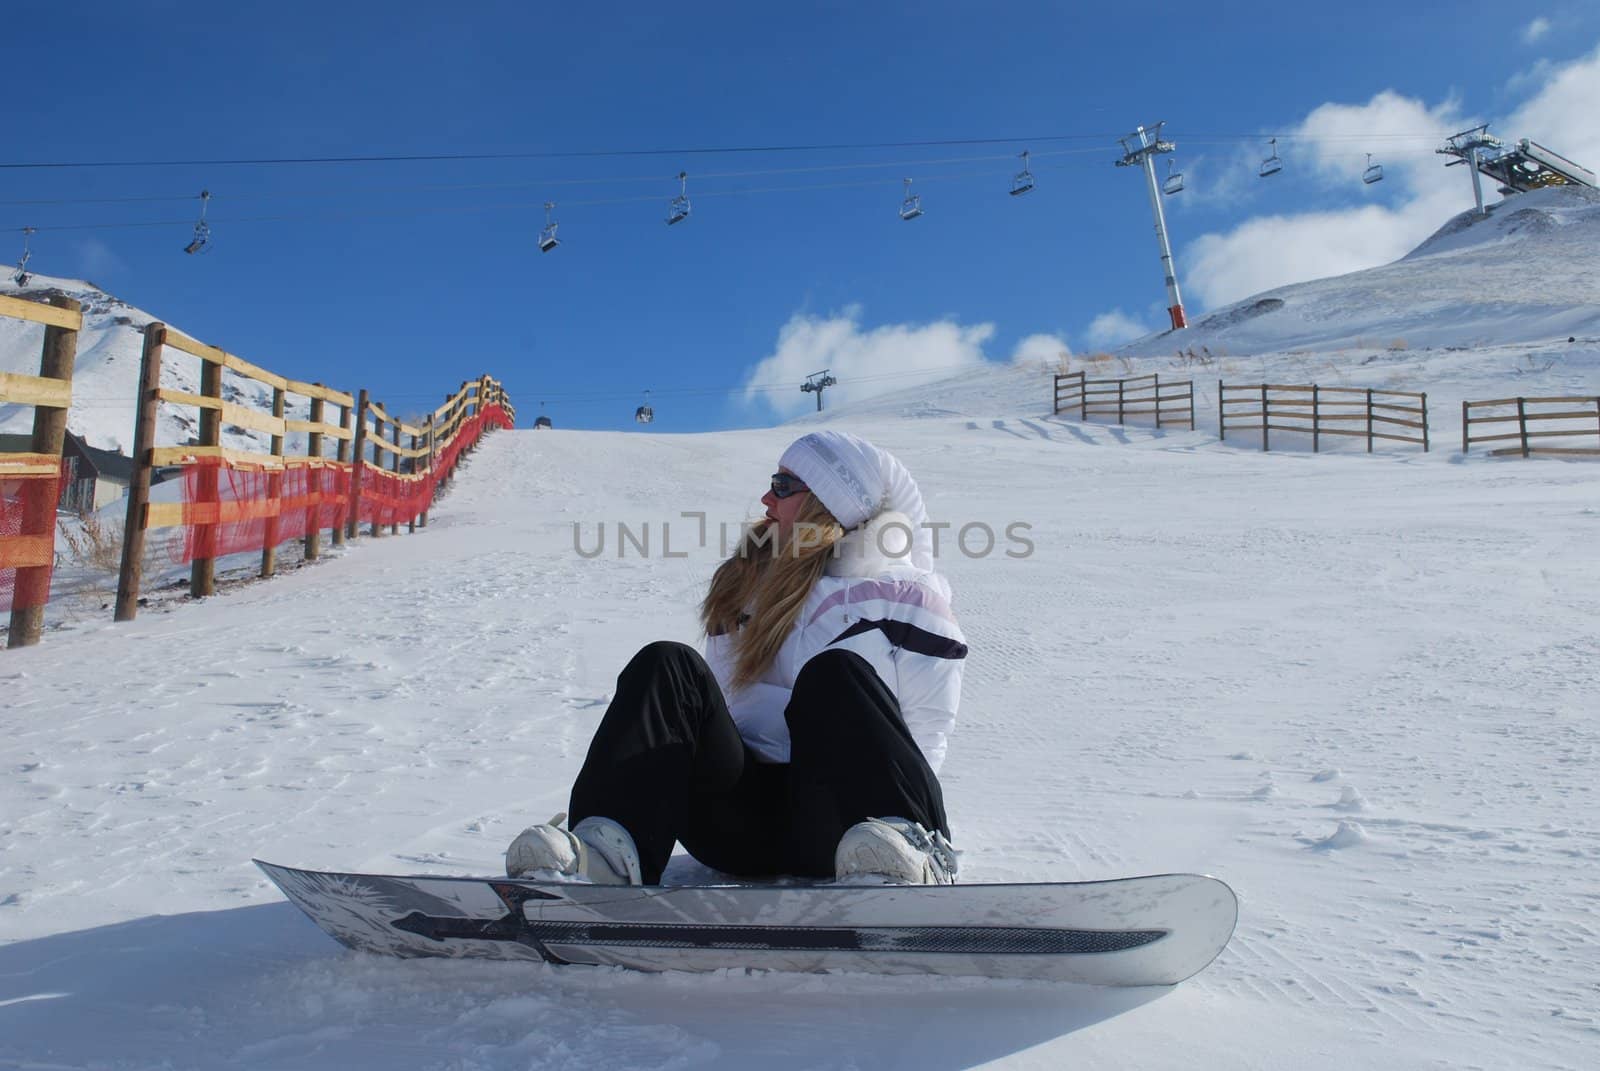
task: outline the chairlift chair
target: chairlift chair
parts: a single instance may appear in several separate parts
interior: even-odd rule
[[[669,205],[669,214],[665,221],[667,225],[677,224],[690,216],[691,207],[686,191],[686,172],[680,172],[678,176],[681,186],[680,195],[672,200]]]
[[[641,424],[647,424],[653,422],[653,409],[648,403],[649,390],[645,390],[645,403],[640,405],[636,410],[635,415],[635,420]]]
[[[1183,174],[1174,170],[1175,162],[1169,159],[1169,174],[1163,183],[1162,193],[1169,196],[1181,192],[1184,188]]]
[[[1259,171],[1259,177],[1266,178],[1278,173],[1282,168],[1282,161],[1276,150],[1276,137],[1270,139],[1272,154],[1261,163]]]
[[[208,203],[211,196],[208,190],[202,190],[200,195],[201,205],[200,215],[195,225],[193,237],[183,250],[186,254],[193,255],[207,251],[210,247],[210,228],[205,219],[205,214]]]
[[[1023,169],[1015,175],[1009,192],[1011,196],[1017,196],[1034,190],[1035,180],[1028,166],[1029,152],[1025,151],[1019,154],[1023,162]]]
[[[1380,164],[1372,164],[1372,154],[1367,153],[1367,166],[1363,174],[1362,179],[1363,183],[1370,185],[1383,180],[1383,170]]]
[[[551,420],[548,416],[543,413],[544,402],[540,403],[541,412],[534,422],[534,426],[535,430],[542,429],[552,429],[553,427]]]
[[[920,203],[920,195],[911,194],[910,190],[912,182],[911,178],[904,178],[905,196],[899,210],[900,219],[909,221],[916,218],[924,213]]]
[[[31,274],[27,271],[26,266],[31,257],[31,251],[29,247],[29,240],[32,234],[36,233],[36,228],[29,226],[23,228],[24,242],[24,249],[12,278],[15,283],[20,286],[26,286],[32,278]]]
[[[539,234],[538,247],[542,253],[548,253],[561,243],[556,236],[557,230],[557,224],[552,218],[554,203],[546,201],[544,206],[546,211],[546,224]]]

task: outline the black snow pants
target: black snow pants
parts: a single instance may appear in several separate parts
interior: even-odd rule
[[[570,826],[594,814],[617,820],[631,833],[639,850],[644,882],[657,885],[677,840],[699,862],[727,874],[746,877],[784,875],[832,877],[836,843],[850,826],[870,816],[901,816],[950,835],[939,784],[904,723],[896,697],[862,657],[844,650],[825,651],[808,661],[799,673],[785,715],[791,739],[790,763],[762,762],[742,741],[711,668],[694,648],[665,640],[645,646],[620,673],[615,694],[595,734],[569,800]]]

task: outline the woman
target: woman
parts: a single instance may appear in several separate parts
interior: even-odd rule
[[[700,611],[707,638],[705,657],[683,644],[662,641],[643,648],[624,669],[570,796],[571,829],[556,820],[524,830],[507,850],[507,872],[514,877],[657,885],[677,840],[700,862],[730,875],[750,877],[786,874],[861,882],[952,883],[957,869],[937,773],[956,714],[966,645],[951,610],[949,584],[936,572],[921,491],[895,457],[850,433],[820,430],[790,444],[763,500],[767,513],[716,572]]]

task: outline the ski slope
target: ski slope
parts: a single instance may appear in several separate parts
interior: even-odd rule
[[[971,648],[962,709],[942,776],[966,881],[1070,880],[1191,869],[1227,879],[1243,902],[1236,939],[1209,970],[1173,990],[1099,991],[1052,984],[745,974],[643,976],[603,969],[361,958],[342,950],[278,897],[249,858],[322,869],[493,874],[514,832],[561,809],[623,661],[648,640],[696,638],[694,607],[719,556],[718,526],[748,520],[792,428],[690,435],[498,431],[471,458],[423,533],[360,542],[280,578],[145,612],[131,625],[86,616],[0,662],[0,1068],[915,1068],[1111,1068],[1588,1067],[1600,1041],[1596,683],[1600,683],[1600,497],[1593,463],[1463,458],[1449,449],[1265,453],[1197,432],[1087,426],[1045,414],[1038,373],[1013,368],[943,401],[934,393],[830,418],[895,450],[919,478],[935,519],[995,530],[995,551],[969,557],[944,539],[941,556]],[[650,530],[650,554],[618,553],[617,523]],[[1595,384],[1594,348],[1551,372]],[[1022,523],[1033,553],[1008,558],[1010,524]]]

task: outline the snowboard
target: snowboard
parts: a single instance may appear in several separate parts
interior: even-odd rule
[[[850,971],[877,974],[926,974],[1057,981],[1108,986],[1172,985],[1205,968],[1229,942],[1237,919],[1237,897],[1223,881],[1201,875],[1171,874],[1086,882],[906,886],[837,884],[621,886],[537,882],[524,879],[350,874],[296,869],[255,861],[284,894],[330,936],[354,950],[400,957],[453,957],[619,966],[643,971],[749,969],[803,972]]]

